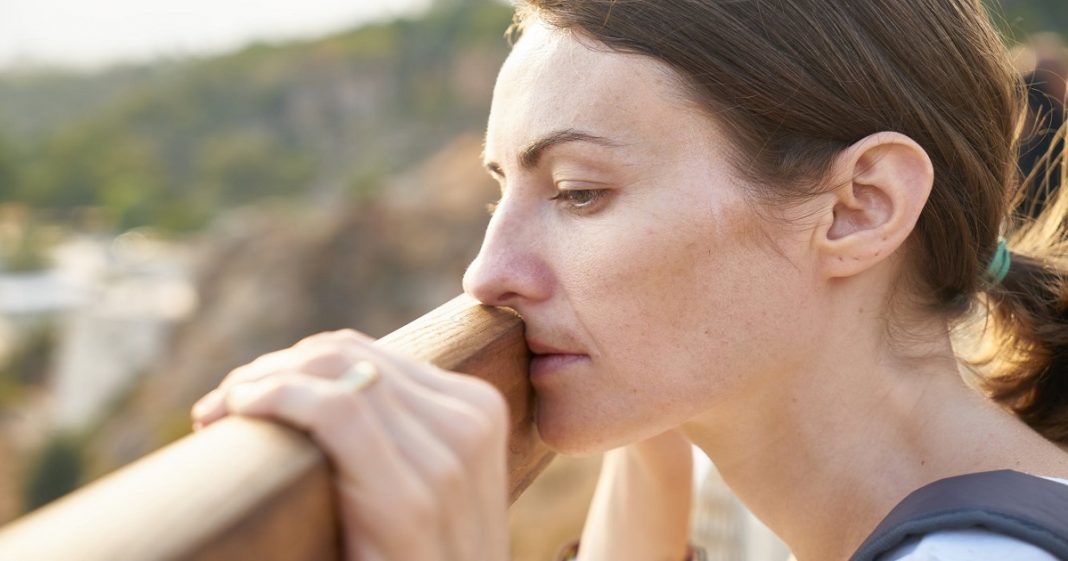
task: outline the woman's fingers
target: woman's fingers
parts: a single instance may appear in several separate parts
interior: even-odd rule
[[[437,413],[441,405],[428,402],[423,409],[410,410],[392,392],[382,398],[388,409],[380,419],[388,434],[393,435],[393,442],[402,457],[425,484],[425,490],[437,510],[427,514],[434,518],[439,536],[438,554],[447,559],[473,559],[462,548],[458,535],[474,536],[478,527],[476,516],[451,517],[450,512],[477,512],[477,505],[473,504],[472,483],[476,469],[450,447],[451,441],[442,438],[432,429],[437,418],[441,422],[451,422]],[[350,453],[342,448],[336,448],[335,452],[343,465]],[[457,528],[463,528],[464,534],[457,532]],[[345,474],[339,474],[342,479],[348,478]],[[454,418],[450,421],[454,423],[458,420]],[[345,446],[343,441],[339,446]]]
[[[452,396],[434,391],[402,377],[389,397],[395,404],[396,415],[388,415],[389,423],[412,426],[406,430],[426,436],[418,440],[423,444],[400,447],[402,453],[437,490],[438,502],[445,509],[472,512],[471,516],[450,516],[443,511],[443,537],[453,554],[449,559],[477,559],[479,551],[470,549],[473,540],[461,538],[479,536],[481,528],[487,527],[486,512],[502,494],[500,490],[473,484],[480,481],[494,481],[495,469],[487,469],[483,456],[495,453],[499,455],[501,467],[506,465],[505,439],[494,439],[491,433],[502,428],[492,426],[493,421],[469,404]]]
[[[385,546],[391,551],[408,551],[412,557],[432,559],[437,553],[418,543],[407,543],[396,540],[397,527],[408,527],[417,521],[412,517],[426,517],[420,526],[423,532],[437,533],[441,515],[434,510],[439,503],[433,500],[419,464],[411,461],[418,456],[420,462],[442,461],[443,448],[414,422],[399,415],[395,404],[390,403],[387,387],[375,384],[357,393],[351,393],[343,383],[297,372],[287,372],[266,379],[233,385],[226,392],[224,402],[229,413],[275,420],[306,431],[331,458],[336,471],[336,488],[340,496],[343,516],[357,519],[364,543],[370,548],[384,540],[394,540]],[[391,510],[377,509],[373,512],[345,511],[344,505],[365,504],[382,504],[398,500],[408,505],[404,517],[390,516]],[[440,537],[436,536],[429,543],[440,542]],[[374,396],[363,394],[373,392],[380,394]]]
[[[370,337],[351,330],[323,333],[305,338],[290,348],[265,354],[248,363],[229,372],[217,388],[204,396],[193,405],[191,415],[195,421],[194,428],[200,428],[225,416],[226,411],[222,401],[227,390],[235,385],[260,380],[281,372],[299,371],[326,378],[335,377],[349,365],[355,361],[354,350],[370,346],[373,341]]]
[[[224,388],[236,384],[259,379],[280,371],[300,371],[319,376],[330,377],[341,371],[353,361],[353,351],[363,347],[370,347],[375,341],[367,336],[352,330],[339,331],[322,333],[304,338],[290,348],[265,354],[246,365],[236,368],[227,375],[219,385]]]
[[[398,376],[409,377],[430,388],[477,404],[482,407],[508,410],[503,398],[492,385],[478,379],[446,371],[425,363],[416,367],[409,359],[373,345],[374,340],[351,329],[315,335],[304,339],[291,348],[266,354],[249,363],[230,372],[217,389],[205,395],[194,406],[191,413],[197,429],[224,417],[226,412],[222,402],[224,391],[237,384],[263,379],[279,372],[298,371],[326,378],[333,378],[353,363],[364,358],[381,364],[385,361],[394,366]]]
[[[501,416],[507,421],[509,415],[507,402],[498,390],[490,383],[472,376],[448,371],[427,363],[421,363],[418,368],[403,368],[404,363],[410,363],[410,359],[392,352],[375,347],[370,347],[377,359],[387,361],[406,373],[409,379],[435,392],[454,397],[479,409]]]
[[[219,388],[202,398],[194,408],[193,415],[199,425],[207,424],[232,413],[272,419],[307,431],[327,453],[336,469],[336,484],[347,538],[353,540],[348,554],[361,561],[380,559],[470,559],[482,557],[487,551],[507,552],[506,534],[486,536],[485,528],[497,527],[507,511],[506,480],[506,444],[509,416],[505,400],[492,385],[472,377],[447,372],[375,346],[371,339],[349,330],[310,337],[289,349],[269,354],[229,373]],[[375,365],[379,374],[374,383],[358,391],[337,378],[359,360]],[[421,540],[412,540],[402,528],[421,527]]]

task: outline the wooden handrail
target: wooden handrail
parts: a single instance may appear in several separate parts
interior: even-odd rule
[[[183,438],[0,529],[0,559],[34,561],[116,561],[181,560],[318,561],[340,559],[340,543],[333,502],[330,467],[324,455],[305,434],[274,423],[232,416]],[[528,355],[521,320],[508,310],[485,307],[462,295],[380,340],[378,344],[453,371],[476,375],[494,384],[505,396],[511,408],[511,433],[509,445],[510,496],[513,502],[554,456],[538,439],[532,420],[532,397],[527,380]]]

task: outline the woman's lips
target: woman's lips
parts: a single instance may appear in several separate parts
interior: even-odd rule
[[[552,354],[535,354],[531,357],[529,372],[532,382],[544,379],[564,369],[577,363],[588,359],[588,356],[583,354],[573,354],[556,353]]]

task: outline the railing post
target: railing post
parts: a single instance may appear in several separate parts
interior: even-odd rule
[[[339,559],[339,537],[334,513],[330,468],[322,452],[303,433],[269,422],[243,418],[227,418],[157,451],[0,529],[0,559],[15,561],[146,561],[150,560],[315,561]],[[532,396],[527,379],[528,357],[521,320],[510,311],[482,306],[462,295],[377,342],[443,368],[483,377],[503,392],[511,408],[511,435],[509,445],[510,497],[513,502],[554,456],[537,438],[532,417]]]

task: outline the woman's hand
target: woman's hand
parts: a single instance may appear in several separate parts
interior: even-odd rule
[[[193,408],[193,418],[198,429],[231,413],[272,419],[307,431],[333,461],[336,475],[335,482],[347,561],[459,561],[480,560],[503,561],[508,559],[506,455],[508,412],[505,400],[493,386],[477,378],[456,374],[394,354],[373,345],[371,339],[352,330],[314,335],[285,350],[267,354],[229,373],[219,387],[202,398]],[[354,393],[336,378],[361,359],[373,363],[381,374],[377,381]]]
[[[679,430],[670,430],[654,437],[606,452],[595,492],[581,537],[577,561],[609,559],[616,561],[663,559],[681,560],[686,558],[693,493],[693,467],[692,444]]]

